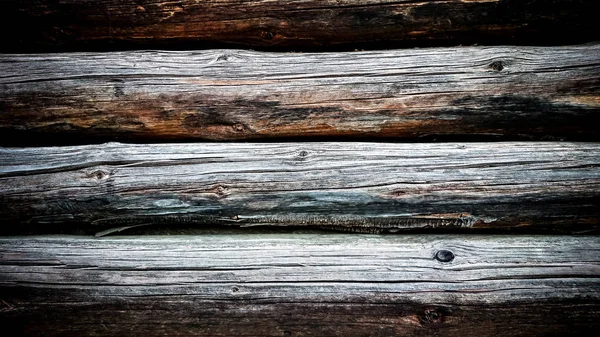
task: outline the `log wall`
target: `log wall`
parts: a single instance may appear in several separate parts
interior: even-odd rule
[[[6,145],[65,144],[120,140],[140,142],[157,141],[297,139],[301,140],[327,139],[402,140],[562,140],[599,140],[595,119],[600,112],[600,44],[578,46],[546,47],[471,47],[418,49],[345,53],[279,54],[232,50],[216,50],[196,52],[138,52],[23,55],[0,55],[0,61],[4,74],[0,81],[0,143]]]
[[[87,146],[10,149],[0,149],[0,220],[6,223],[45,224],[77,223],[83,226],[112,224],[117,225],[186,223],[190,224],[324,226],[336,229],[374,232],[413,228],[524,228],[569,231],[594,230],[600,221],[600,145],[593,143],[546,143],[542,142],[502,143],[383,144],[371,143],[329,143],[242,144],[175,144],[137,145],[113,143]]]
[[[97,1],[79,0],[57,1],[27,0],[4,0],[0,16],[0,30],[4,42],[0,51],[70,51],[87,49],[144,48],[178,48],[195,49],[219,46],[304,51],[308,50],[405,47],[417,45],[470,44],[553,44],[587,42],[599,39],[595,2],[588,0],[417,0],[256,0],[246,1],[228,0],[206,1],[184,0],[173,1],[139,0],[103,0]]]
[[[4,0],[0,12],[0,324],[2,336],[42,336],[596,336],[600,311],[600,136],[595,119],[600,112],[600,50],[596,3],[590,0],[175,0]]]
[[[233,336],[433,336],[544,336],[558,334],[565,336],[590,335],[599,328],[600,301],[600,240],[596,237],[515,236],[397,236],[283,234],[275,235],[212,234],[199,236],[135,237],[88,239],[73,237],[21,237],[0,239],[0,324],[16,327],[16,332],[34,336]]]

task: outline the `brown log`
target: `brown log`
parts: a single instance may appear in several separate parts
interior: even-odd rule
[[[462,47],[347,53],[282,54],[232,50],[193,52],[135,52],[16,55],[0,55],[0,145],[76,143],[116,140],[138,141],[177,140],[228,140],[273,138],[332,139],[441,139],[452,140],[491,139],[518,140],[545,139],[600,140],[596,119],[600,111],[600,44],[557,47]]]
[[[0,148],[0,223],[6,224],[0,230],[23,229],[33,225],[45,227],[49,233],[59,224],[72,224],[89,229],[146,224],[186,224],[199,227],[210,225],[325,226],[338,230],[380,232],[430,228],[437,230],[512,229],[546,230],[571,232],[596,230],[600,224],[600,143],[555,143],[549,142],[404,144],[327,142],[311,143],[238,144],[232,143],[131,145],[114,143],[76,147]]]
[[[282,336],[499,336],[594,336],[600,325],[600,239],[595,236],[423,236],[319,235],[297,234],[244,235],[239,234],[151,237],[92,238],[63,236],[0,238],[0,324],[10,335],[29,336]]]
[[[430,44],[493,44],[552,44],[573,43],[598,40],[600,36],[597,26],[595,1],[589,0],[417,0],[251,0],[247,1],[229,0],[204,1],[190,0],[169,1],[141,0],[77,0],[57,1],[35,0],[4,0],[0,13],[1,51],[18,51],[104,49],[152,47],[190,48],[194,49],[219,46],[237,46],[304,51],[317,48],[333,49],[378,48]]]

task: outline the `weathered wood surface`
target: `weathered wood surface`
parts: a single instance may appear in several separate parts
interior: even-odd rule
[[[600,237],[522,236],[418,236],[284,235],[217,235],[91,239],[83,237],[30,237],[0,238],[0,319],[3,329],[15,328],[26,336],[398,336],[420,336],[436,334],[447,336],[555,336],[590,334],[600,328]]]
[[[191,224],[329,226],[340,229],[373,231],[415,228],[502,228],[506,227],[563,230],[596,230],[600,221],[600,143],[511,142],[489,143],[431,143],[399,144],[377,143],[274,143],[240,144],[228,143],[131,145],[115,143],[83,146],[34,148],[0,148],[0,222],[28,224],[76,223],[91,226],[187,223]]]
[[[483,136],[515,139],[551,139],[600,140],[595,117],[600,114],[600,44],[558,47],[464,47],[345,53],[282,54],[232,50],[193,52],[139,52],[14,55],[0,56],[0,67],[4,70],[0,82],[0,143],[15,145],[36,143],[41,144],[118,140],[203,139],[220,140],[300,137],[310,139],[315,137],[362,138],[370,137],[427,139],[445,136],[455,140]]]
[[[453,43],[552,44],[599,40],[595,2],[591,0],[418,0],[252,0],[248,1],[230,0],[207,1],[103,0],[98,1],[78,0],[55,1],[37,0],[4,0],[0,14],[1,51],[20,51],[130,48],[149,46],[156,47],[201,48],[222,45],[302,50],[314,48],[345,49],[402,46],[427,43]]]

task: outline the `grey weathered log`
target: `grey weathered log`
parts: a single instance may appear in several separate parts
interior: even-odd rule
[[[0,16],[1,51],[22,50],[26,51],[137,48],[146,46],[165,48],[203,48],[216,45],[248,46],[284,50],[327,49],[386,48],[419,44],[479,43],[528,44],[556,44],[598,40],[596,8],[593,0],[389,0],[215,0],[209,1],[187,0],[170,1],[144,0],[67,0],[57,1],[35,0],[3,0]]]
[[[359,138],[465,139],[475,137],[501,137],[506,140],[554,139],[599,140],[595,119],[600,113],[600,44],[577,46],[551,47],[460,47],[347,53],[281,54],[234,50],[217,50],[194,52],[136,52],[12,55],[0,55],[0,145],[48,144],[118,140],[152,141],[159,140],[223,140],[300,137],[306,139],[317,137]]]
[[[329,235],[251,235],[218,235],[152,237],[127,237],[103,239],[58,236],[0,238],[0,322],[5,330],[26,336],[382,336],[420,336],[436,334],[447,336],[580,336],[600,329],[600,237],[526,236],[415,236]],[[455,255],[450,262],[441,262],[434,258],[443,249]]]
[[[600,222],[600,143],[538,142],[464,143],[416,143],[412,144],[370,143],[331,143],[259,143],[253,144],[217,143],[133,145],[114,143],[83,146],[31,148],[0,148],[0,222],[27,225],[46,225],[72,223],[86,227],[186,223],[195,226],[220,224],[239,225],[329,226],[338,229],[373,231],[419,228],[536,228],[564,231],[595,230]],[[2,230],[7,231],[15,226],[5,226]]]

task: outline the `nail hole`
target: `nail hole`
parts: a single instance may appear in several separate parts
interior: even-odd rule
[[[239,288],[237,287],[232,287],[231,291],[234,292],[234,293],[239,291]]]
[[[454,259],[454,255],[451,251],[445,250],[438,250],[435,255],[435,259],[441,262],[449,262],[453,260]]]

